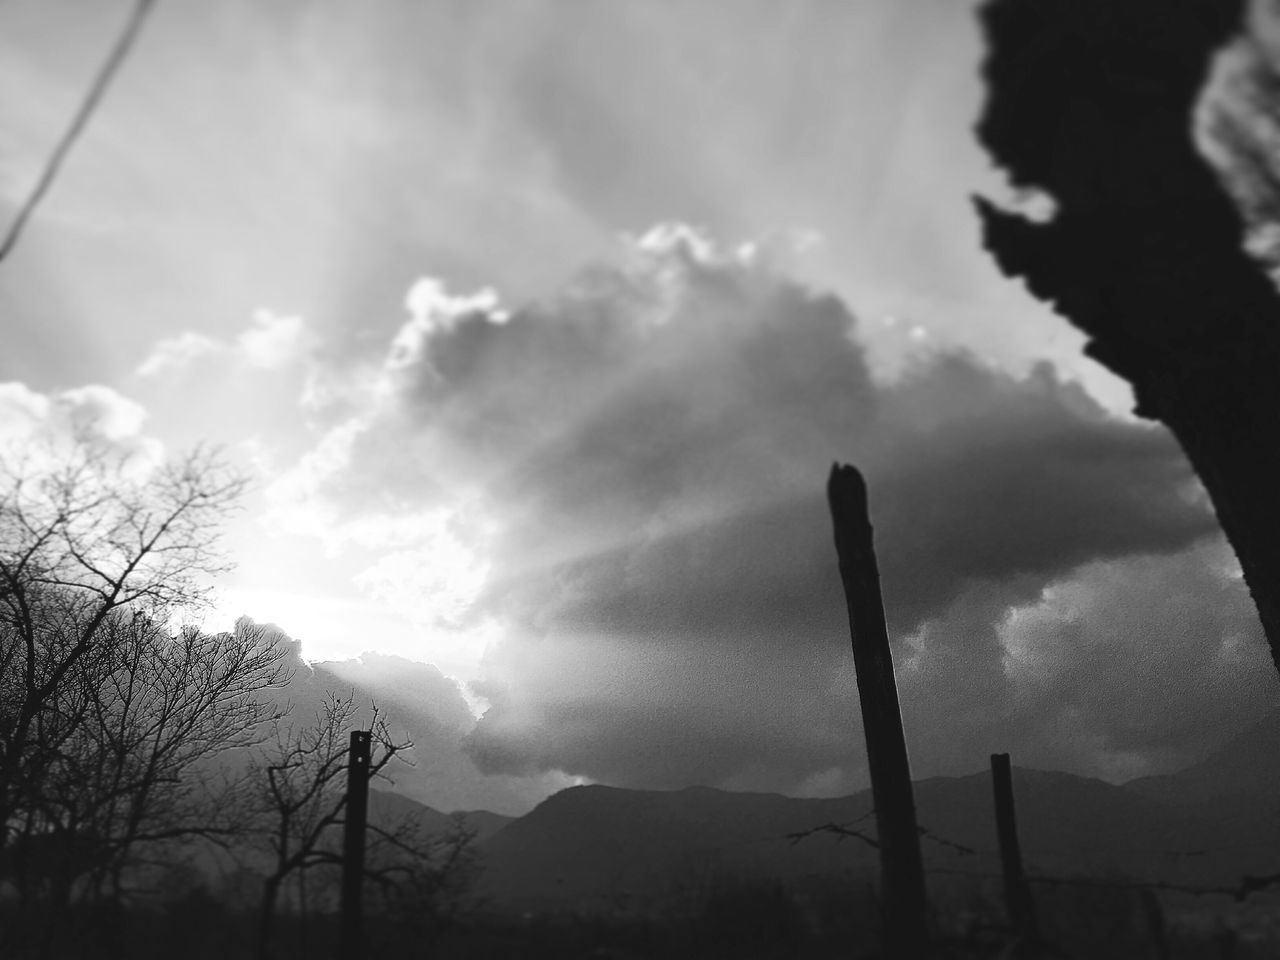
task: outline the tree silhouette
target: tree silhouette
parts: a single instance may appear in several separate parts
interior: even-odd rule
[[[382,922],[369,933],[374,944],[387,939],[386,955],[403,954],[409,944],[422,951],[443,934],[464,911],[476,903],[474,887],[480,863],[475,848],[477,831],[456,814],[445,831],[429,831],[418,817],[410,814],[389,825],[371,824],[372,840],[366,853],[367,913]]]
[[[285,652],[263,628],[243,621],[233,633],[209,634],[191,626],[171,635],[143,613],[108,618],[101,656],[81,661],[80,676],[87,717],[64,743],[45,774],[40,819],[61,829],[86,831],[104,843],[107,862],[92,876],[97,889],[118,898],[121,892],[121,874],[140,845],[154,847],[198,837],[220,840],[238,834],[225,798],[234,795],[240,783],[213,764],[225,752],[261,741],[265,724],[278,715],[273,705],[259,694],[286,681]]]
[[[1241,29],[1244,0],[992,0],[981,12],[990,48],[984,69],[989,94],[977,134],[1019,189],[1047,192],[1057,208],[1046,222],[1034,222],[978,199],[986,245],[1006,274],[1023,278],[1032,292],[1051,303],[1090,338],[1085,351],[1133,385],[1139,414],[1165,423],[1178,439],[1212,499],[1221,524],[1237,555],[1280,670],[1280,375],[1280,318],[1274,283],[1242,246],[1241,214],[1193,137],[1193,116],[1216,52]]]
[[[191,627],[172,634],[165,626],[173,614],[201,601],[208,576],[226,567],[215,547],[219,523],[233,506],[244,484],[213,454],[199,451],[168,465],[150,466],[86,442],[60,450],[32,448],[20,459],[0,459],[0,830],[0,871],[24,899],[42,900],[45,953],[73,889],[118,900],[126,867],[138,865],[140,850],[220,831],[208,764],[229,748],[253,743],[275,712],[258,694],[285,681],[284,651],[266,633],[243,622],[234,633],[208,634]]]
[[[294,724],[284,717],[275,722],[273,734],[251,762],[250,775],[253,784],[248,815],[253,818],[270,863],[262,885],[256,955],[263,960],[271,955],[273,931],[277,906],[284,883],[291,877],[299,878],[318,865],[341,865],[341,855],[334,844],[345,814],[348,734],[361,712],[352,694],[344,697],[329,693],[310,724]],[[413,747],[412,741],[395,737],[384,714],[374,704],[367,724],[372,739],[368,777],[378,777],[392,759]]]
[[[168,611],[194,603],[204,596],[203,578],[227,568],[216,548],[217,528],[242,491],[245,481],[229,473],[216,457],[200,450],[180,461],[152,470],[86,445],[76,445],[65,462],[48,468],[31,459],[0,461],[0,674],[4,676],[5,697],[0,712],[0,827],[7,827],[18,795],[38,779],[50,757],[48,745],[77,724],[86,705],[72,710],[63,699],[79,682],[75,668],[101,650],[105,625],[113,611],[128,608]]]

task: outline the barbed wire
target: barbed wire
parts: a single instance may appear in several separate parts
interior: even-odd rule
[[[838,840],[849,838],[857,839],[874,848],[879,848],[880,844],[878,840],[845,824],[840,824],[832,822],[820,825],[807,829],[786,834],[786,838],[794,845],[807,838],[822,833],[830,833],[836,835]]]
[[[1031,874],[1024,877],[1029,883],[1054,886],[1072,886],[1177,892],[1200,896],[1210,895],[1229,896],[1237,902],[1242,902],[1253,894],[1280,883],[1280,873],[1262,876],[1244,875],[1236,885],[1205,885],[1183,884],[1160,880],[1149,881],[1130,879],[1078,876],[1055,876],[1039,874]],[[942,867],[925,867],[925,873],[959,876],[975,879],[1003,880],[1003,875],[999,873],[964,870]]]
[[[1200,896],[1217,895],[1230,897],[1237,902],[1242,902],[1252,895],[1280,884],[1280,873],[1259,875],[1245,874],[1233,885],[1206,885],[1186,884],[1163,880],[1149,880],[1078,876],[1058,876],[1043,874],[1031,874],[1026,877],[1028,882],[1043,885],[1079,886],[1176,892]],[[853,827],[875,814],[873,808],[854,820],[840,823],[830,822],[784,835],[794,846],[806,838],[825,833],[834,834],[838,840],[854,838],[877,850],[880,845],[877,837]],[[965,856],[999,857],[998,851],[973,847],[942,836],[926,827],[917,825],[919,835]],[[1107,852],[1141,852],[1180,857],[1194,857],[1207,856],[1214,852],[1239,848],[1241,844],[1228,844],[1204,849],[1167,851],[1154,848],[1107,848]],[[1003,879],[1003,874],[942,867],[926,867],[926,873],[962,876],[978,879]]]
[[[836,835],[838,839],[855,838],[874,848],[879,848],[878,839],[859,830],[853,829],[853,825],[864,820],[875,812],[872,811],[853,821],[846,821],[842,823],[827,823],[803,830],[789,833],[785,837],[794,845],[808,837],[821,833],[830,833]],[[916,826],[920,836],[931,840],[938,844],[952,849],[963,855],[976,855],[983,852],[964,844],[945,838],[922,826]]]

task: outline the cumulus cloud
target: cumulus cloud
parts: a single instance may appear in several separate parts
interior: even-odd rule
[[[99,438],[106,441],[119,442],[139,436],[146,417],[146,411],[140,404],[125,397],[107,386],[91,385],[62,391],[52,397],[51,412],[55,420],[71,433]]]
[[[1025,765],[1084,771],[1118,781],[1186,765],[1280,704],[1269,653],[1237,564],[1224,538],[1213,535],[1180,552],[1098,559],[1043,584],[1031,598],[1012,602],[997,589],[967,593],[908,640],[913,651],[899,677],[910,730],[915,730],[915,761],[941,773],[958,773],[968,769],[964,757],[1009,750]],[[928,734],[946,724],[951,732],[946,740]]]
[[[443,526],[429,534],[422,535],[412,548],[385,553],[372,565],[356,577],[356,583],[375,599],[386,602],[412,622],[430,625],[437,623],[452,625],[462,619],[480,591],[488,572],[488,566]]]
[[[1038,754],[1102,751],[1119,775],[1138,774],[1184,762],[1277,705],[1274,670],[1239,568],[1225,540],[1215,537],[1179,554],[1097,561],[1046,587],[1034,601],[1011,608],[997,627],[1004,673],[1014,684],[1013,708],[1027,739],[1035,742]]]
[[[163,339],[155,344],[148,355],[135,371],[142,377],[154,377],[169,372],[180,371],[202,357],[222,353],[227,349],[225,344],[204,335],[190,331],[186,331],[176,336]]]
[[[51,403],[46,396],[30,389],[25,384],[18,382],[0,383],[0,410],[3,414],[0,418],[0,430],[5,438],[24,438],[46,419]]]
[[[110,456],[138,470],[144,470],[158,463],[163,451],[160,442],[142,432],[148,414],[142,405],[103,385],[88,385],[47,394],[32,390],[21,382],[0,383],[0,456],[11,462],[22,461],[26,470],[39,470],[64,462],[69,448],[76,446]]]
[[[280,315],[261,309],[254,313],[251,326],[239,334],[236,340],[236,348],[247,363],[256,368],[268,370],[278,368],[295,359],[305,344],[305,326],[301,317]]]
[[[396,517],[432,516],[449,531],[449,550],[390,541],[365,580],[407,587],[440,624],[499,623],[478,690],[491,705],[469,740],[474,758],[490,772],[561,771],[616,783],[653,786],[697,782],[772,789],[839,789],[856,784],[861,764],[848,636],[823,487],[832,460],[856,461],[869,476],[888,615],[905,676],[904,710],[919,721],[925,767],[984,747],[1047,666],[1008,668],[1010,618],[1077,580],[1079,597],[1192,551],[1218,530],[1211,509],[1175,442],[1159,427],[1111,418],[1081,389],[1043,366],[1016,378],[967,355],[934,351],[887,384],[871,377],[853,312],[839,299],[800,284],[750,244],[727,252],[689,228],[666,227],[634,241],[620,263],[585,269],[553,297],[503,313],[489,294],[451,298],[438,283],[416,287],[419,307],[365,380],[372,385],[276,490],[296,516],[338,518],[352,543],[360,530],[394,530]],[[1246,598],[1228,589],[1182,645],[1134,620],[1123,642],[1165,650],[1173,673],[1193,669],[1189,648],[1237,634],[1243,651],[1256,647]],[[1068,760],[1086,773],[1110,770],[1109,740],[1094,739]],[[1022,648],[1036,664],[1069,617],[1051,605],[1043,613],[1043,640]],[[452,549],[468,561],[464,590],[431,570]],[[1226,574],[1212,571],[1186,582],[1194,597],[1214,592]],[[1098,669],[1089,650],[1063,642],[1086,675]],[[1064,703],[1067,687],[1041,684],[1048,702]],[[1253,669],[1244,653],[1226,671]],[[1170,705],[1155,698],[1153,718]]]
[[[175,336],[158,341],[135,371],[141,377],[154,377],[177,372],[204,358],[229,357],[252,368],[267,370],[277,369],[299,358],[310,340],[302,317],[282,315],[261,308],[253,314],[250,326],[238,334],[233,341],[219,340],[200,333],[185,331]]]

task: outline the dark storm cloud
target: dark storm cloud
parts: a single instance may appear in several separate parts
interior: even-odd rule
[[[1280,695],[1256,615],[1226,540],[1214,536],[1181,553],[1095,561],[1049,584],[1031,601],[982,610],[982,595],[968,594],[926,628],[912,668],[901,677],[904,700],[915,705],[907,724],[918,732],[916,759],[932,769],[953,774],[966,768],[958,755],[1010,750],[1029,766],[1082,770],[1119,779],[1187,764],[1280,704]],[[925,732],[950,723],[954,736],[943,742]]]
[[[1051,716],[1071,716],[1080,732],[1102,741],[1117,754],[1152,758],[1156,763],[1183,762],[1280,704],[1273,668],[1255,612],[1229,546],[1219,537],[1178,555],[1092,563],[1049,598],[1020,611],[1004,629],[1017,640],[1010,648],[1013,675],[1026,674],[1017,708],[1021,718],[1040,717],[1040,723],[1027,727],[1046,747],[1053,742]],[[1063,629],[1064,609],[1072,610]]]
[[[832,460],[857,462],[868,473],[889,619],[916,692],[953,705],[953,719],[936,716],[933,739],[988,731],[1018,687],[1004,669],[1001,621],[1085,564],[1178,552],[1217,528],[1179,448],[1164,430],[1107,416],[1077,385],[1061,382],[1047,366],[1016,378],[962,354],[932,355],[891,384],[876,380],[856,339],[857,321],[841,301],[796,285],[752,252],[718,253],[693,234],[670,229],[638,243],[629,263],[585,272],[562,295],[498,321],[475,309],[408,326],[387,368],[383,405],[353,449],[353,469],[407,497],[440,504],[442,488],[466,492],[466,515],[485,517],[484,535],[472,539],[491,567],[469,616],[497,618],[506,632],[486,660],[488,709],[469,742],[482,769],[509,772],[555,769],[632,786],[705,782],[787,790],[848,783],[860,757],[845,617],[823,489]],[[1086,675],[1099,662],[1079,654]]]
[[[601,643],[598,637],[577,637],[524,644],[503,654],[502,679],[480,689],[491,697],[492,707],[471,738],[470,750],[482,770],[532,773],[544,769],[570,769],[613,784],[658,788],[708,783],[739,789],[799,791],[809,777],[850,759],[857,729],[851,675],[835,656],[833,672],[828,659],[784,649],[772,656],[749,650],[720,649],[714,656],[695,642],[654,648],[641,642]]]
[[[905,627],[936,612],[973,581],[1044,580],[1095,558],[1175,550],[1216,529],[1216,522],[1179,448],[1164,428],[1107,418],[1076,386],[1058,383],[1049,367],[1039,366],[1022,382],[984,369],[963,356],[945,356],[884,398],[894,413],[886,432],[897,439],[880,476],[880,544],[885,591],[900,601]]]

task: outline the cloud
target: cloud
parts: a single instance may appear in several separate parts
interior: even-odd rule
[[[1117,764],[1133,763],[1133,774],[1149,772],[1146,766],[1182,762],[1278,705],[1274,669],[1237,562],[1224,539],[1216,537],[1179,554],[1093,562],[1063,581],[1050,584],[1033,602],[1012,608],[998,627],[1004,672],[1017,686],[1014,706],[1028,737],[1040,740],[1040,753],[1056,745],[1068,751],[1098,743]]]
[[[278,483],[276,501],[299,517],[342,519],[327,535],[373,551],[366,584],[395,581],[416,597],[423,622],[499,625],[477,690],[491,705],[469,740],[481,768],[509,773],[551,770],[640,787],[699,782],[770,789],[838,789],[858,781],[861,755],[846,619],[822,488],[832,460],[856,461],[869,476],[888,616],[903,670],[914,672],[903,707],[931,720],[920,733],[934,768],[957,754],[974,761],[1032,680],[1004,667],[1003,623],[1082,571],[1105,568],[1118,585],[1161,559],[1185,556],[1218,531],[1212,511],[1175,441],[1160,427],[1111,418],[1085,392],[1044,365],[1016,378],[967,355],[932,350],[887,383],[871,377],[855,315],[840,299],[794,282],[777,260],[748,245],[726,251],[689,228],[669,226],[632,241],[620,262],[585,268],[555,296],[499,314],[494,297],[451,298],[438,283],[418,287],[431,303],[465,304],[428,323],[420,310],[394,338],[382,361],[353,378],[366,384],[308,457]],[[396,521],[428,517],[449,531],[450,547],[476,575],[461,593],[430,569],[444,553],[396,530]],[[1197,628],[1211,646],[1252,616],[1244,597],[1230,591]],[[1068,759],[1086,773],[1112,769],[1105,738]],[[1215,574],[1187,581],[1195,597],[1214,590]],[[1075,598],[1106,585],[1086,576]],[[955,713],[943,717],[929,704],[946,701]],[[1252,669],[1246,656],[1227,670]],[[1082,671],[1096,669],[1078,648]]]
[[[372,565],[356,577],[356,584],[373,598],[387,603],[411,621],[429,626],[438,623],[453,625],[462,619],[480,591],[488,572],[488,566],[463,545],[442,524],[440,528],[418,540],[412,548],[385,553]]]
[[[142,432],[148,414],[142,405],[103,385],[88,385],[47,394],[40,393],[19,382],[0,383],[0,456],[14,464],[21,462],[26,470],[40,471],[63,462],[72,447],[92,450],[131,465],[135,469],[144,470],[158,463],[164,451],[160,442]]]
[[[279,315],[263,308],[254,312],[250,326],[238,334],[232,343],[189,331],[158,341],[135,371],[141,377],[154,377],[178,372],[205,357],[231,357],[235,361],[256,369],[273,370],[291,363],[302,355],[309,343],[308,331],[302,317]]]
[[[966,595],[912,639],[916,652],[899,678],[905,701],[913,706],[907,722],[916,730],[916,761],[945,774],[962,772],[956,756],[1009,750],[1026,765],[1080,770],[1118,780],[1186,765],[1280,704],[1269,653],[1238,566],[1224,538],[1216,535],[1178,553],[1097,560],[1044,584],[1032,598],[1011,603],[997,593]],[[949,743],[923,733],[947,723],[955,733]]]
[[[107,386],[90,385],[84,387],[68,389],[54,395],[50,410],[55,420],[71,433],[92,436],[106,441],[119,442],[138,437],[147,415],[142,405],[123,396]]]
[[[305,344],[306,328],[301,317],[280,315],[261,309],[254,312],[252,325],[237,336],[236,345],[239,353],[247,363],[256,368],[267,370],[276,369],[294,360]]]
[[[0,430],[6,438],[24,438],[36,429],[48,416],[50,405],[49,398],[29,388],[24,384],[19,382],[0,383],[0,410],[3,414],[0,418]]]
[[[482,775],[465,751],[465,740],[474,723],[467,692],[457,680],[442,673],[437,667],[396,656],[367,651],[357,658],[320,662],[303,660],[308,646],[272,623],[241,616],[222,626],[230,632],[259,631],[288,653],[282,665],[290,676],[284,685],[266,693],[287,714],[286,725],[311,725],[322,711],[326,694],[353,698],[358,708],[357,720],[368,725],[371,705],[376,705],[397,741],[413,744],[382,772],[389,779],[381,784],[443,811],[484,809],[519,816],[550,793],[570,785],[570,778],[553,774],[530,777]]]
[[[202,357],[222,353],[227,349],[225,344],[204,335],[189,331],[185,331],[177,336],[163,339],[155,344],[146,358],[136,369],[137,374],[144,377],[154,377],[169,372],[180,371]]]
[[[467,735],[475,723],[461,684],[433,666],[375,653],[366,653],[357,659],[315,665],[318,684],[341,692],[353,688],[362,696],[370,696],[386,711],[395,727],[405,730],[415,746],[405,755],[413,767],[398,766],[390,772],[396,789],[444,811],[485,809],[519,816],[549,794],[572,784],[570,778],[560,774],[544,773],[527,776],[481,774],[465,749]]]

